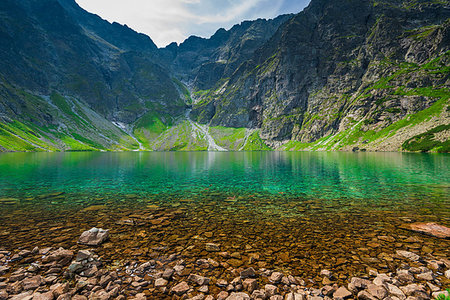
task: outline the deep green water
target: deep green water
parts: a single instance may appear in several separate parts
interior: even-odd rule
[[[0,155],[0,198],[15,198],[19,203],[25,199],[45,194],[64,192],[66,196],[56,204],[69,206],[78,203],[102,204],[100,199],[107,197],[120,201],[151,201],[168,202],[186,198],[201,200],[202,195],[215,196],[218,201],[231,197],[242,199],[248,196],[272,198],[274,202],[289,199],[301,201],[313,199],[342,203],[348,202],[357,207],[364,208],[370,203],[374,209],[389,205],[391,210],[405,207],[426,206],[436,209],[435,214],[446,214],[441,209],[450,207],[450,155],[440,154],[366,153],[255,152],[194,152],[180,153],[174,152],[134,153],[8,153]],[[44,201],[39,203],[39,196],[36,204],[51,204]]]

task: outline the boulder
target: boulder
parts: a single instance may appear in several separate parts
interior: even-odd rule
[[[424,234],[433,236],[439,238],[450,239],[450,228],[449,228],[445,226],[434,223],[430,222],[432,223],[421,223],[405,224],[404,228],[412,231],[417,232]]]
[[[95,228],[95,227],[87,231],[83,232],[78,241],[79,244],[87,245],[92,246],[98,246],[109,238],[109,230],[105,230],[100,228]]]
[[[342,286],[337,289],[335,293],[334,291],[333,298],[336,299],[344,299],[348,298],[352,296],[352,293],[346,289],[346,288]]]
[[[190,290],[190,286],[184,281],[182,281],[182,282],[174,286],[171,291],[175,294],[180,296],[184,294]]]
[[[248,277],[252,278],[256,277],[256,273],[254,269],[251,267],[249,268],[248,268],[244,270],[240,273],[241,278],[250,278]]]
[[[234,292],[225,299],[230,300],[250,300],[250,298],[248,294],[241,292]]]
[[[414,253],[407,251],[402,250],[398,250],[395,252],[399,255],[412,261],[418,261],[420,258],[420,256]]]

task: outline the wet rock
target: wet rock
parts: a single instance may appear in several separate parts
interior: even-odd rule
[[[223,279],[219,279],[218,281],[217,279],[216,285],[219,287],[227,287],[228,285],[228,281],[227,281]]]
[[[211,252],[219,252],[220,250],[220,245],[212,243],[206,243],[205,248],[206,251]]]
[[[440,290],[440,288],[438,286],[434,285],[429,282],[426,283],[429,288],[432,292],[436,292]]]
[[[402,250],[398,250],[395,252],[399,255],[412,261],[418,261],[420,258],[420,256],[412,252]]]
[[[395,238],[391,236],[378,236],[377,238],[382,241],[388,242],[391,243],[395,242]]]
[[[0,290],[0,300],[4,300],[8,299],[9,295],[8,294],[5,290]]]
[[[371,284],[371,281],[369,280],[356,277],[352,277],[350,282],[348,285],[348,289],[352,292],[356,294],[359,291],[367,288],[368,285]]]
[[[56,283],[50,287],[50,292],[51,290],[55,298],[57,298],[62,295],[68,292],[70,287],[69,288],[69,284],[65,283],[64,284],[60,283]]]
[[[285,296],[285,300],[306,300],[306,299],[305,295],[298,293],[291,292],[291,293],[286,294]]]
[[[266,295],[264,291],[262,290],[256,290],[251,294],[251,298],[257,300],[264,300],[266,299]]]
[[[243,282],[243,288],[249,292],[250,293],[252,293],[254,290],[258,289],[258,283],[256,279],[254,279],[246,278]]]
[[[320,276],[324,276],[328,278],[331,278],[332,274],[331,271],[325,269],[321,270],[320,275]]]
[[[229,294],[229,293],[225,291],[221,291],[217,296],[217,300],[224,300],[228,298]]]
[[[392,282],[392,278],[385,274],[377,274],[377,276],[373,281],[374,284],[380,286],[384,285],[387,282],[391,283]]]
[[[406,296],[410,296],[415,297],[422,299],[428,299],[429,297],[425,289],[422,285],[414,284],[409,284],[409,285],[402,287],[400,287],[400,288]]]
[[[176,285],[171,289],[172,293],[174,293],[178,295],[182,295],[184,294],[190,290],[190,286],[184,281],[182,281],[182,282]]]
[[[205,294],[209,292],[209,287],[208,285],[204,285],[198,288],[198,290],[199,292],[204,293],[205,293]]]
[[[278,290],[279,289],[275,286],[270,284],[266,284],[264,288],[265,294],[269,297],[274,295],[277,294]]]
[[[54,298],[53,294],[52,292],[40,293],[38,292],[33,294],[33,300],[53,300]],[[71,298],[74,299],[78,299],[75,297]]]
[[[403,282],[407,283],[412,282],[414,281],[414,277],[412,276],[408,270],[399,270],[397,273],[397,279]]]
[[[270,277],[269,280],[270,282],[275,283],[279,283],[281,280],[283,276],[283,274],[279,272],[273,272]]]
[[[321,291],[321,295],[322,293],[323,295],[331,297],[336,290],[336,288],[332,286],[328,285],[326,286],[324,286]]]
[[[367,287],[367,289],[368,293],[378,299],[384,299],[387,295],[387,291],[383,286],[374,284],[369,284]]]
[[[232,294],[225,299],[228,300],[250,300],[250,296],[248,294],[241,292],[233,292],[234,293],[230,293]]]
[[[188,278],[188,280],[189,282],[197,284],[199,286],[208,285],[210,281],[210,279],[206,277],[201,276],[196,274],[190,274]]]
[[[68,264],[71,260],[74,254],[73,251],[68,250],[61,248],[60,248],[56,250],[48,253],[49,254],[42,259],[43,263],[47,263],[56,261],[57,262],[64,265]]]
[[[388,283],[385,286],[388,292],[391,296],[394,296],[402,300],[407,298],[400,288],[395,285]]]
[[[162,279],[163,278],[167,280],[170,280],[173,275],[175,271],[175,270],[171,268],[166,268],[168,269],[165,269],[162,275]]]
[[[335,299],[344,299],[348,298],[352,296],[352,293],[345,288],[346,287],[341,286],[334,292],[333,297]]]
[[[364,290],[362,291],[360,291],[357,295],[357,299],[364,300],[377,300],[377,298],[373,297],[370,293]]]
[[[104,290],[99,290],[95,292],[94,292],[89,298],[93,300],[109,300],[111,297],[111,295],[107,292]]]
[[[441,261],[437,260],[428,260],[427,262],[427,266],[431,269],[436,270],[440,270],[444,268],[445,268],[445,264]]]
[[[85,296],[81,295],[74,295],[73,297],[72,295],[72,300],[87,300],[89,299]]]
[[[416,275],[416,277],[418,280],[422,280],[431,281],[434,279],[433,273],[431,272],[427,272],[423,273]]]
[[[33,297],[31,293],[32,292],[25,292],[20,294],[10,297],[12,298],[9,299],[14,300],[31,300]]]
[[[248,268],[244,270],[240,273],[241,278],[252,278],[256,277],[256,271],[251,267],[249,268]]]
[[[100,228],[95,228],[95,227],[91,229],[82,233],[78,241],[79,244],[87,245],[92,246],[98,246],[109,238],[109,230],[105,230]]]
[[[154,284],[155,288],[158,288],[166,286],[168,283],[169,282],[165,279],[163,278],[160,278],[156,279]]]
[[[22,282],[23,289],[27,291],[28,290],[33,290],[39,287],[43,282],[42,277],[38,275],[32,277],[24,279]]]
[[[415,223],[411,224],[407,224],[403,227],[412,231],[421,233],[439,238],[450,239],[450,228],[447,227],[436,223]]]

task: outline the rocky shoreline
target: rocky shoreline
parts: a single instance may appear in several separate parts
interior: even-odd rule
[[[147,261],[125,261],[120,264],[105,261],[91,248],[79,250],[60,248],[43,248],[7,250],[0,249],[0,300],[9,299],[31,299],[35,300],[70,299],[82,300],[87,299],[187,299],[208,300],[219,299],[223,300],[254,299],[290,300],[354,299],[373,300],[377,299],[408,300],[435,299],[442,294],[449,296],[446,289],[450,287],[450,259],[439,257],[430,254],[425,257],[413,252],[400,249],[390,255],[391,259],[400,261],[400,267],[392,273],[383,273],[368,266],[366,274],[349,274],[347,285],[338,285],[332,271],[324,269],[318,274],[322,282],[309,278],[302,278],[275,270],[251,267],[258,259],[258,255],[250,256],[248,263],[235,268],[230,262],[240,254],[222,252],[219,244],[205,243],[206,257],[190,262],[180,254],[156,257]],[[94,228],[83,233],[78,242],[83,245],[96,246],[108,239],[108,231]],[[208,270],[223,268],[226,275],[220,278],[208,277]],[[382,236],[380,240],[390,240],[390,236]]]

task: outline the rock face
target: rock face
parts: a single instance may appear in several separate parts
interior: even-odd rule
[[[438,4],[420,0],[409,6],[403,1],[340,1],[313,0],[305,10],[284,24],[267,43],[256,51],[252,58],[238,68],[230,78],[223,78],[207,93],[200,97],[194,107],[193,113],[199,122],[208,123],[213,126],[247,127],[259,129],[261,138],[272,147],[284,149],[373,150],[398,150],[402,148],[411,150],[420,149],[420,140],[413,139],[418,133],[427,133],[430,140],[440,131],[442,141],[448,140],[449,134],[447,126],[450,120],[447,108],[449,79],[445,66],[449,60],[450,10],[447,2]],[[437,109],[430,117],[434,117],[430,122],[406,129],[407,124],[417,125],[415,114],[431,106]],[[386,128],[399,120],[403,120],[392,132]],[[426,71],[428,64],[432,64],[435,71]],[[384,140],[385,132],[390,134],[389,140]],[[436,147],[444,147],[440,142],[436,142]]]
[[[0,151],[140,149],[167,150],[207,150],[205,138],[176,144],[180,136],[191,135],[187,114],[195,121],[217,127],[247,128],[252,134],[241,138],[260,150],[318,150],[391,151],[396,150],[449,152],[447,140],[450,136],[449,85],[448,67],[450,58],[450,7],[447,1],[418,0],[413,3],[397,0],[370,1],[342,0],[313,0],[304,11],[296,15],[283,15],[271,20],[246,21],[227,30],[219,29],[210,39],[191,37],[179,45],[173,44],[159,50],[150,38],[116,23],[111,24],[81,9],[74,0],[3,0],[0,8],[0,124],[7,132],[7,142],[0,144]],[[245,148],[227,143],[226,148],[236,150]],[[33,132],[39,142],[30,139],[28,132]],[[223,133],[219,131],[214,138],[219,139]]]
[[[79,244],[82,244],[92,246],[98,246],[109,238],[109,232],[110,231],[99,228],[95,228],[95,227],[87,231],[83,232],[78,241]]]
[[[0,7],[0,93],[5,96],[0,98],[0,123],[9,123],[15,120],[28,125],[40,136],[37,126],[47,128],[55,126],[59,128],[55,134],[51,133],[47,142],[53,148],[65,150],[75,147],[63,143],[58,146],[61,135],[77,139],[76,136],[81,136],[90,140],[91,147],[99,149],[113,147],[119,143],[120,136],[124,136],[124,132],[113,124],[130,124],[150,111],[155,117],[163,113],[168,121],[173,115],[179,116],[184,113],[185,104],[180,95],[177,83],[173,81],[168,69],[160,65],[156,46],[149,37],[138,33],[125,26],[110,23],[81,9],[74,0],[46,0],[40,1],[26,0],[22,1],[4,0]],[[123,143],[124,148],[129,148],[128,143]],[[9,150],[21,150],[13,148]]]
[[[404,227],[409,230],[440,238],[449,239],[450,239],[450,228],[434,223],[415,223],[411,224],[408,224]]]

